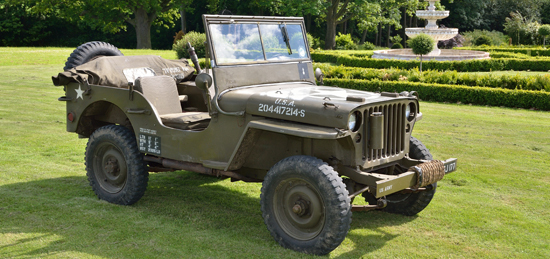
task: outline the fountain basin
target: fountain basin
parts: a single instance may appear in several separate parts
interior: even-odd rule
[[[417,12],[416,10],[416,15],[418,18],[431,20],[440,20],[446,18],[450,15],[450,11],[436,11],[422,10],[418,10]]]
[[[423,60],[450,61],[472,60],[475,59],[490,59],[489,53],[481,51],[462,50],[448,49],[441,49],[439,55],[424,55]],[[382,50],[374,51],[372,58],[379,59],[411,60],[421,59],[420,56],[413,53],[411,49],[393,49],[389,50]]]
[[[458,34],[458,29],[456,28],[440,28],[436,29],[418,28],[406,28],[405,31],[406,35],[411,38],[423,33],[428,35],[435,39],[437,41],[441,41],[450,39],[454,37]]]

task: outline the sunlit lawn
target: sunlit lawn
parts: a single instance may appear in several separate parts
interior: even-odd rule
[[[62,87],[53,87],[50,77],[60,71],[72,49],[0,48],[0,195],[0,258],[304,258],[312,257],[281,248],[272,238],[263,224],[259,204],[260,184],[234,183],[184,171],[152,174],[146,195],[134,206],[118,206],[98,200],[87,183],[83,162],[86,140],[65,132],[65,104],[56,100],[63,95]],[[414,218],[377,212],[355,213],[348,238],[329,257],[338,258],[550,258],[550,145],[550,112],[422,102],[420,106],[425,118],[415,126],[414,135],[425,143],[437,159],[459,158],[459,169],[440,182],[436,196],[428,208]],[[155,54],[175,59],[175,52],[122,50],[126,54]]]

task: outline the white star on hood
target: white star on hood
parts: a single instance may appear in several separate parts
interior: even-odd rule
[[[79,98],[83,99],[83,95],[81,95],[85,92],[82,90],[81,89],[80,84],[78,89],[75,89],[75,90],[77,94],[77,99]]]

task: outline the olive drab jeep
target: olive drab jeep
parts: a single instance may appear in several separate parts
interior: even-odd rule
[[[203,15],[206,37],[206,57],[197,57],[192,46],[188,45],[194,68],[185,60],[166,60],[156,56],[124,56],[115,46],[102,42],[89,42],[78,47],[69,57],[64,71],[53,77],[54,85],[64,85],[65,95],[58,99],[66,103],[67,130],[88,139],[85,162],[88,180],[98,198],[117,204],[129,205],[138,201],[146,191],[149,172],[183,170],[248,182],[261,182],[261,212],[268,230],[281,246],[306,253],[322,255],[331,252],[344,240],[350,227],[352,213],[376,209],[410,216],[419,213],[429,204],[436,190],[437,183],[446,174],[456,170],[457,159],[433,160],[428,149],[411,134],[415,125],[422,117],[416,92],[388,93],[375,93],[321,85],[322,72],[313,70],[303,18],[289,17],[262,17]],[[369,205],[353,205],[353,200],[361,195]],[[201,68],[198,58],[205,58],[205,64]]]

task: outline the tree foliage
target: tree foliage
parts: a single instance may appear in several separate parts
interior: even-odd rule
[[[173,26],[176,18],[179,18],[178,8],[182,5],[190,2],[191,0],[111,0],[60,0],[56,1],[44,0],[7,0],[6,2],[11,5],[15,5],[19,4],[27,7],[30,13],[47,17],[57,17],[62,18],[67,21],[86,25],[93,29],[98,29],[104,32],[111,33],[116,33],[122,30],[127,30],[128,24],[133,26],[136,32],[137,38],[137,48],[151,48],[151,35],[150,31],[153,24],[160,25]]]
[[[424,27],[424,21],[415,17],[416,10],[426,9],[427,1],[423,0],[317,0],[313,1],[293,0],[208,0],[202,1],[182,0],[58,0],[0,0],[0,45],[25,46],[55,45],[75,46],[85,42],[95,40],[112,41],[119,46],[149,48],[161,44],[163,48],[171,48],[173,37],[178,30],[204,32],[201,15],[210,14],[255,15],[260,16],[280,15],[305,17],[306,28],[314,37],[315,45],[323,44],[325,48],[332,49],[336,48],[335,38],[338,33],[350,34],[355,43],[373,42],[379,46],[389,46],[390,41],[396,44],[395,35],[401,36],[403,46],[405,38],[404,27]],[[514,43],[529,44],[542,42],[543,37],[537,33],[537,23],[550,23],[550,0],[442,0],[436,3],[438,10],[450,10],[450,17],[439,21],[440,25],[457,28],[463,33],[475,29],[504,31],[506,25],[507,33],[514,38]],[[508,17],[511,12],[521,14],[523,21],[519,22],[513,17]],[[515,29],[515,23],[524,23],[523,28]],[[453,43],[445,45],[450,47]]]
[[[546,24],[541,26],[540,26],[538,30],[538,34],[542,36],[543,38],[543,44],[545,48],[545,43],[546,37],[550,35],[550,25]]]
[[[510,17],[506,17],[504,25],[504,30],[512,39],[514,44],[536,44],[537,40],[537,34],[540,24],[532,18],[527,17],[518,12],[510,12]]]
[[[429,54],[434,48],[435,46],[435,40],[431,37],[426,34],[422,33],[408,40],[407,43],[411,48],[413,53],[417,55],[420,55],[421,59],[420,66],[420,71],[422,71],[422,59],[423,55]]]

